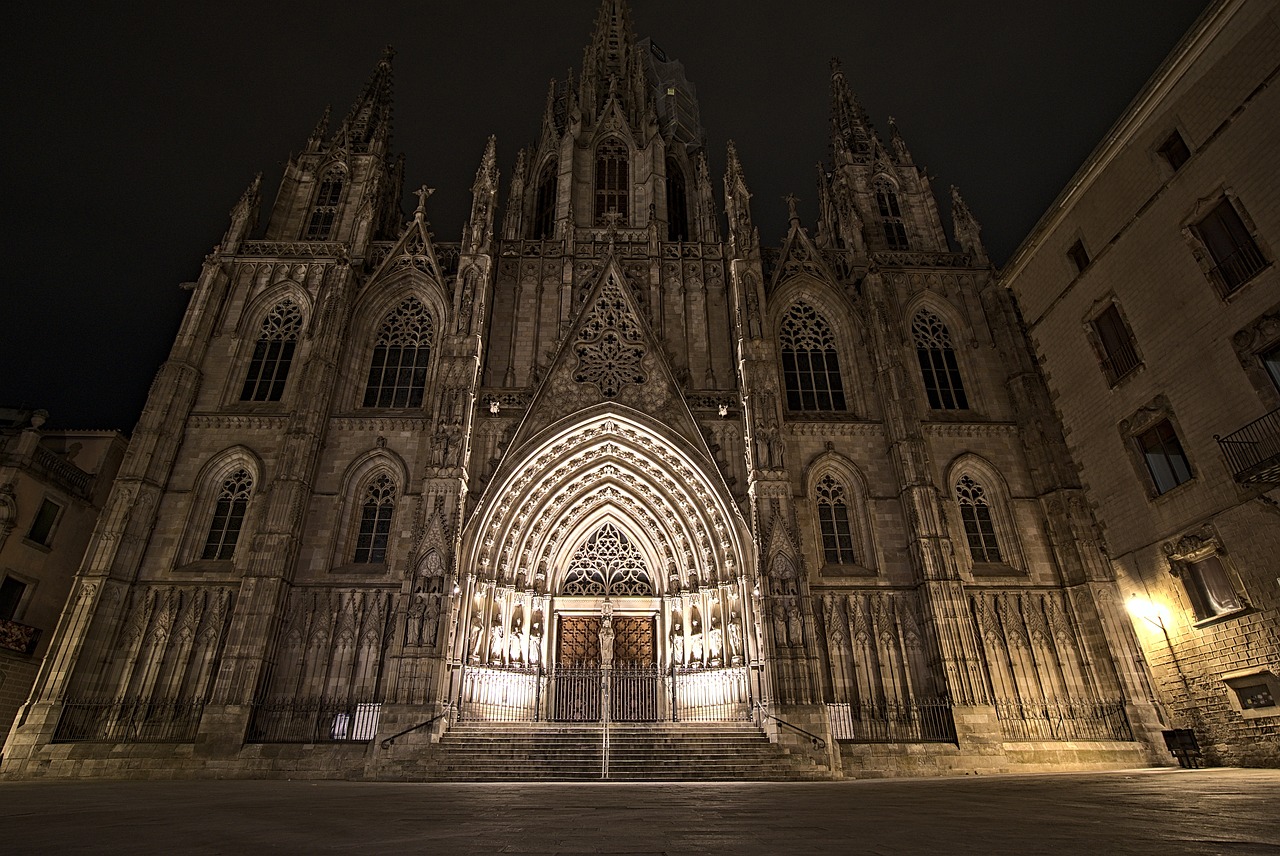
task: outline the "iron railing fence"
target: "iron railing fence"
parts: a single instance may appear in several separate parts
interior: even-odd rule
[[[1106,355],[1103,361],[1103,366],[1110,384],[1113,386],[1139,366],[1141,362],[1131,341],[1125,340],[1118,342],[1113,342],[1106,350]]]
[[[205,705],[204,699],[155,699],[127,698],[104,700],[69,698],[64,702],[52,743],[90,742],[123,743],[157,743],[194,742]]]
[[[675,668],[672,674],[672,718],[676,721],[746,721],[751,719],[751,704],[748,689],[748,675],[746,666],[720,669]]]
[[[1057,740],[1106,740],[1131,741],[1135,738],[1121,701],[1081,701],[1029,702],[1010,700],[997,700],[995,705],[1003,736],[1008,740],[1050,741]]]
[[[554,667],[549,676],[549,697],[553,701],[548,719],[561,722],[597,722],[601,719],[602,669],[597,666]]]
[[[1267,261],[1254,243],[1250,241],[1240,245],[1229,255],[1218,261],[1210,271],[1210,275],[1224,294],[1229,294],[1250,280],[1267,266]]]
[[[1235,479],[1241,482],[1269,482],[1280,481],[1280,407],[1224,437],[1215,436]]]
[[[610,719],[623,722],[656,722],[663,718],[659,703],[665,691],[665,674],[656,664],[624,663],[615,666],[610,672]]]
[[[533,667],[467,667],[464,671],[458,709],[458,718],[465,721],[526,722],[538,721],[541,717],[541,702],[544,682],[541,670]]]
[[[833,739],[865,744],[893,743],[956,743],[957,739],[951,703],[947,699],[925,698],[898,702],[845,703],[827,704]]]
[[[245,743],[360,743],[372,741],[376,736],[380,719],[381,703],[364,699],[317,697],[304,698],[283,698],[263,700],[254,703]]]

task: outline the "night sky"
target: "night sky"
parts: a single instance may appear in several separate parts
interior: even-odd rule
[[[395,148],[407,154],[405,212],[414,206],[407,192],[426,182],[439,189],[428,207],[438,241],[459,241],[474,175],[487,135],[497,134],[503,200],[517,149],[536,139],[548,81],[580,66],[598,1],[514,2],[263,3],[229,0],[217,4],[25,3],[10,8],[3,36],[6,187],[0,405],[49,409],[50,427],[133,430],[154,373],[168,351],[188,295],[178,284],[196,279],[202,259],[226,229],[227,213],[256,171],[264,172],[264,198],[270,205],[286,156],[301,148],[327,103],[339,121],[362,88],[387,43],[397,48]],[[958,184],[980,223],[994,262],[1003,263],[1203,8],[1206,0],[1077,0],[1068,4],[1017,0],[812,0],[751,4],[726,0],[632,0],[634,27],[681,61],[697,89],[719,204],[727,140],[735,139],[754,198],[754,216],[766,243],[777,244],[787,228],[783,195],[794,190],[812,230],[815,163],[827,155],[830,56],[841,56],[847,77],[887,142],[887,118],[893,115],[917,162],[928,167],[946,219],[948,186]]]

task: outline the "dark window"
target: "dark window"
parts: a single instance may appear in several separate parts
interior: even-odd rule
[[[30,529],[27,538],[31,541],[42,545],[49,546],[54,526],[61,510],[61,506],[50,500],[43,500]]]
[[[618,225],[629,225],[629,154],[625,145],[616,140],[609,140],[602,144],[597,151],[596,160],[596,186],[595,219],[597,225],[607,225],[606,215],[613,213],[619,214]]]
[[[201,555],[201,560],[228,560],[232,558],[240,535],[252,487],[252,478],[245,469],[239,469],[228,477],[222,484],[215,506],[214,514]]]
[[[1239,214],[1229,200],[1224,199],[1202,220],[1196,225],[1195,230],[1211,257],[1214,264],[1210,274],[1223,293],[1230,293],[1244,284],[1265,267],[1266,262]]]
[[[28,585],[13,577],[6,577],[0,584],[0,619],[9,620],[14,620],[26,589]]]
[[[554,237],[558,187],[558,164],[553,159],[544,169],[536,191],[532,238],[540,240],[550,239]]]
[[[1187,563],[1183,576],[1196,616],[1200,621],[1240,610],[1244,607],[1244,603],[1231,583],[1226,570],[1218,556],[1212,555],[1203,559]]]
[[[968,404],[955,352],[952,345],[948,328],[938,316],[927,309],[921,309],[913,319],[912,330],[930,408],[944,410],[968,409]]]
[[[830,565],[855,564],[856,560],[847,504],[845,497],[845,488],[830,475],[826,475],[817,483],[816,496],[825,564]]]
[[[906,229],[896,192],[887,182],[881,181],[875,184],[875,193],[878,209],[882,222],[887,245],[890,250],[909,250],[909,244]]]
[[[1175,171],[1190,159],[1191,153],[1180,132],[1175,129],[1161,146],[1158,151]]]
[[[389,477],[381,474],[369,484],[365,491],[353,562],[359,564],[380,564],[385,563],[395,496],[394,484]]]
[[[1136,368],[1140,363],[1133,342],[1132,335],[1115,304],[1111,304],[1093,320],[1092,325],[1103,351],[1103,367],[1109,382],[1113,385]]]
[[[1273,383],[1280,391],[1280,343],[1267,351],[1261,354],[1261,360]]]
[[[1081,240],[1077,240],[1069,249],[1067,254],[1078,272],[1082,273],[1087,268],[1090,263],[1090,257]]]
[[[1187,459],[1171,423],[1166,419],[1139,435],[1136,440],[1153,480],[1158,494],[1162,494],[1191,479],[1191,473]]]
[[[275,307],[264,319],[242,390],[241,401],[277,401],[281,399],[302,324],[302,313],[292,300],[285,300]]]
[[[780,331],[781,354],[788,409],[794,411],[843,411],[846,407],[838,356],[832,331],[823,318],[808,304],[798,303],[787,313]]]
[[[329,239],[336,217],[337,207],[342,195],[344,177],[341,171],[333,170],[326,174],[320,183],[315,202],[303,239],[320,241]]]
[[[674,159],[668,158],[666,164],[667,174],[666,183],[667,197],[668,241],[682,241],[690,239],[687,205],[687,194],[684,174],[679,165]]]
[[[433,334],[432,319],[426,308],[417,297],[409,297],[387,317],[379,331],[371,361],[363,407],[406,408],[422,406]]]
[[[971,556],[974,562],[997,563],[1002,561],[991,512],[985,494],[984,487],[965,474],[956,485],[956,492],[961,511],[961,516]]]

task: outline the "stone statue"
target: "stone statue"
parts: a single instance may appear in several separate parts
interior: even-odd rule
[[[798,606],[793,603],[789,606],[787,618],[788,628],[792,644],[796,646],[802,645],[804,641],[802,627],[801,615]]]

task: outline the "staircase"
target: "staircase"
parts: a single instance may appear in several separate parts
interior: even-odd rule
[[[607,779],[637,781],[660,780],[708,781],[721,780],[774,781],[806,781],[830,779],[830,770],[811,753],[792,753],[767,739],[760,729],[751,723],[699,723],[621,724],[610,725]],[[597,781],[604,778],[603,730],[599,724],[575,725],[552,723],[460,723],[452,727],[426,758],[415,765],[400,763],[399,768],[404,777],[423,780],[484,781]]]

